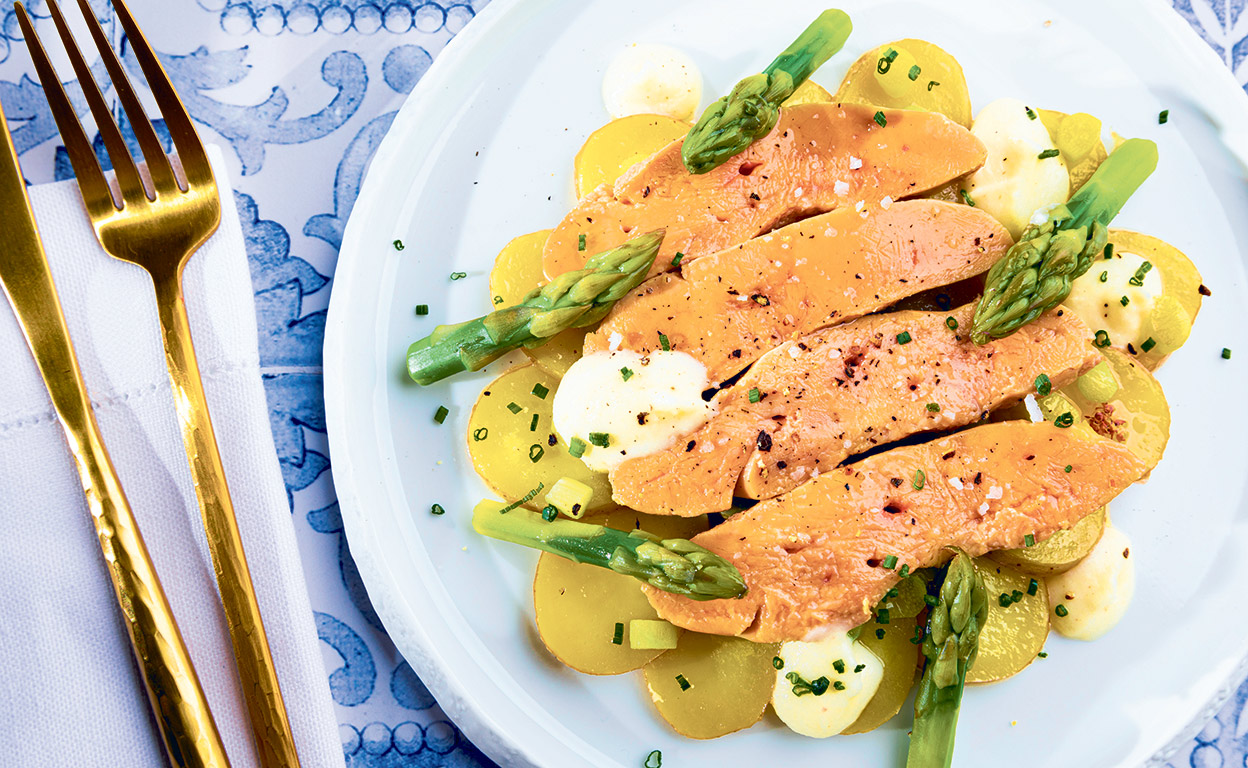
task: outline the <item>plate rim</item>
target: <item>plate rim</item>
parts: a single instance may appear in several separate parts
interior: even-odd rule
[[[385,168],[401,146],[402,127],[416,121],[427,104],[439,97],[448,81],[482,41],[496,33],[496,28],[520,11],[541,6],[554,0],[492,0],[461,32],[451,39],[404,101],[369,164],[343,234],[326,320],[322,370],[331,471],[348,544],[373,606],[400,654],[411,664],[446,713],[477,748],[505,765],[544,765],[553,755],[537,753],[531,740],[522,740],[486,712],[477,694],[440,660],[442,655],[423,626],[411,626],[395,603],[405,600],[389,575],[386,560],[367,543],[371,533],[348,447],[347,367],[335,365],[352,342],[345,316],[355,280],[350,266],[365,256],[367,235],[357,213],[379,195],[377,167]],[[1211,121],[1220,127],[1219,139],[1248,173],[1248,131],[1235,131],[1233,127],[1248,125],[1248,97],[1229,68],[1166,0],[1136,1],[1129,10],[1150,15],[1159,29],[1209,78],[1192,84],[1191,99],[1203,107]],[[1212,699],[1159,750],[1142,765],[1162,766],[1181,746],[1192,739],[1248,676],[1248,650]],[[583,753],[569,752],[570,756],[585,758]]]

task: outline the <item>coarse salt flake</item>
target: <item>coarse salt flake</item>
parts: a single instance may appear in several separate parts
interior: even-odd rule
[[[863,162],[861,158],[851,156],[849,162],[849,168],[854,171],[863,167]]]
[[[978,512],[981,516],[987,513],[990,507],[990,505],[986,502],[982,502],[978,509]]]
[[[618,332],[612,332],[609,337],[609,351],[618,351],[620,348],[623,340],[622,335]]]
[[[844,181],[839,180],[834,183],[834,193],[838,195],[846,195],[849,193],[850,187],[848,183]]]
[[[990,486],[985,498],[992,500],[1003,498],[1003,489],[999,486]]]
[[[880,207],[885,210],[888,210],[891,206],[894,200],[889,196],[885,196],[880,202]]]
[[[954,477],[953,478],[949,478],[948,483],[955,488],[959,490],[964,490],[964,485],[960,478]]]

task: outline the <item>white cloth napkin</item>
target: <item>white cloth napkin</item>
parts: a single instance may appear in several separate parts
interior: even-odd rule
[[[65,439],[11,308],[0,296],[0,764],[24,768],[167,765]],[[108,257],[96,242],[74,182],[31,187],[30,196],[77,354],[108,447],[188,647],[234,768],[258,765],[167,377],[150,280],[141,269]],[[302,764],[306,768],[344,765],[340,740],[272,436],[259,366],[253,296],[241,228],[220,152],[209,147],[223,203],[221,227],[187,264],[184,286],[197,354],[242,536]]]

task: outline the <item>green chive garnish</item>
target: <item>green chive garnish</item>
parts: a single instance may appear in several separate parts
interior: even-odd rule
[[[427,316],[429,313],[429,306],[426,304],[418,304],[415,308],[415,314],[418,316]]]
[[[668,337],[664,333],[660,332],[659,337],[660,345],[663,351],[671,351],[671,346]]]
[[[1038,658],[1044,659],[1048,657],[1049,654],[1045,651],[1042,651],[1037,654]]]
[[[1225,360],[1231,359],[1232,353],[1231,349],[1227,348],[1223,348],[1221,352],[1221,358]]]
[[[846,685],[841,680],[835,680],[832,685],[833,688],[838,691],[842,691],[846,689]]]
[[[530,393],[541,399],[545,399],[550,390],[540,383],[536,383]]]
[[[623,381],[627,381],[635,374],[632,370],[627,367],[622,367],[620,371]]]
[[[773,667],[777,670],[781,670],[784,666],[784,662],[782,658],[778,656],[774,656],[772,662]]]
[[[534,413],[531,419],[530,428],[529,428],[531,432],[535,432],[538,425],[539,419],[539,414]]]
[[[539,444],[532,444],[529,449],[529,457],[532,463],[536,463],[541,460],[544,455],[544,447]]]
[[[1038,375],[1034,381],[1034,386],[1038,395],[1042,396],[1048,396],[1052,390],[1052,383],[1047,374],[1042,373]]]
[[[964,189],[960,189],[959,192],[961,196],[964,201],[968,206],[975,207],[975,203],[971,197],[968,191]]]
[[[682,691],[688,690],[692,686],[683,675],[679,674],[675,678]]]
[[[575,458],[581,458],[584,454],[587,444],[578,437],[573,437],[568,445],[568,453]]]
[[[501,295],[495,295],[492,302],[496,305],[502,304],[505,301]]]
[[[1024,536],[1024,542],[1026,547],[1031,547],[1035,545],[1035,538],[1033,534],[1029,533]]]
[[[1106,283],[1108,279],[1108,271],[1103,271],[1099,276],[1099,282]]]
[[[877,111],[874,116],[874,121],[881,127],[886,127],[887,123],[887,119],[882,111]]]
[[[1056,149],[1047,149],[1038,154],[1038,159],[1047,159],[1056,157],[1060,155],[1060,150]]]
[[[393,246],[396,251],[400,251],[404,250],[405,246],[401,239],[395,239],[393,242]]]
[[[1156,341],[1152,337],[1148,337],[1141,345],[1141,348],[1143,352],[1147,353],[1156,346]]]
[[[945,323],[950,330],[957,330],[959,324],[956,318],[951,316],[946,319]]]
[[[902,345],[910,343],[913,340],[911,335],[908,331],[904,331],[899,334],[897,334],[896,339],[897,343]]]
[[[1037,595],[1038,589],[1038,582],[1035,578],[1030,578],[1027,590],[1027,594],[1031,596]]]
[[[449,409],[440,405],[435,412],[433,419],[436,423],[443,424],[449,413]]]
[[[1159,114],[1158,119],[1158,123],[1163,125],[1168,123],[1169,115],[1169,110],[1162,110]]]
[[[939,599],[935,596],[929,594],[924,596],[924,600],[925,604],[929,607],[936,607],[939,603]]]
[[[587,246],[586,234],[579,234],[578,237],[578,251],[585,251]]]
[[[1069,464],[1064,467],[1064,471],[1067,473],[1070,473],[1074,466]]]
[[[908,72],[908,76],[911,81],[916,81],[921,73],[921,68],[917,65],[913,65]]]
[[[643,766],[643,768],[661,768],[662,764],[662,754],[660,750],[653,750],[647,757]]]
[[[679,266],[684,257],[684,254],[680,252],[677,252],[671,261],[672,266]]]
[[[1094,339],[1094,346],[1101,348],[1108,347],[1111,343],[1111,342],[1108,332],[1103,329],[1096,331]]]
[[[614,632],[612,640],[612,643],[616,645],[622,645],[623,641],[624,627],[623,623],[618,622],[615,623]]]
[[[454,281],[455,280],[459,280],[467,277],[467,273],[460,271],[450,273],[450,279]]]
[[[1025,109],[1026,114],[1030,120],[1036,120],[1038,116],[1036,112],[1028,105]]]
[[[1004,608],[1008,608],[1013,602],[1010,595],[1002,592],[998,599],[998,603],[1000,607]]]
[[[1069,412],[1065,412],[1058,416],[1054,421],[1054,425],[1060,428],[1067,428],[1073,425],[1074,421],[1073,415]]]
[[[445,514],[445,510],[440,504],[434,503],[430,509],[431,514],[438,516]]]
[[[606,448],[610,446],[611,437],[609,433],[597,432],[590,432],[588,436],[589,443],[599,447]]]
[[[930,402],[926,404],[926,410],[930,412],[939,412],[940,408],[939,404],[934,402]]]
[[[886,625],[890,623],[890,611],[886,608],[882,608],[877,611],[876,623]]]
[[[1123,295],[1120,299],[1120,304],[1125,307],[1129,305],[1130,301],[1129,297]]]
[[[838,674],[844,674],[845,672],[846,666],[843,659],[838,659],[833,662],[834,668]]]
[[[882,640],[885,636],[886,633],[884,629],[880,628],[875,631],[876,638]]]
[[[941,85],[941,83],[933,80],[928,82],[927,88],[927,92],[931,92],[933,88]]]
[[[893,555],[887,555],[882,562],[882,566],[887,569],[893,569],[896,567],[898,560],[897,556]]]
[[[761,394],[758,388],[751,388],[748,393],[748,399],[750,403],[758,403],[761,398]]]
[[[547,522],[553,522],[558,515],[558,509],[552,505],[548,505],[543,508],[541,513],[543,520]],[[617,625],[617,627],[621,625]]]
[[[910,575],[910,566],[907,564],[903,564],[899,571],[899,576],[904,579]]]
[[[1114,243],[1107,243],[1104,250],[1104,256],[1105,260],[1109,260],[1113,258],[1114,252]]]
[[[856,673],[861,673],[865,669],[866,665],[864,664],[859,664],[855,666],[853,671]]]
[[[498,514],[505,514],[527,503],[537,496],[544,487],[544,483],[539,482],[538,486],[532,489],[522,498],[500,509]]]
[[[922,490],[925,485],[926,477],[925,472],[921,469],[917,469],[912,480],[912,484],[915,490]]]
[[[1153,265],[1148,261],[1144,261],[1137,270],[1133,276],[1129,281],[1130,284],[1137,287],[1142,286],[1145,277],[1149,271],[1151,271]]]
[[[488,437],[488,428],[482,427],[474,430],[473,435],[474,441],[485,441]]]
[[[507,405],[508,410],[514,414],[518,414],[523,408],[514,402],[512,402]]]
[[[1069,612],[1065,605],[1059,604],[1055,609],[1055,614],[1060,617],[1067,617]]]

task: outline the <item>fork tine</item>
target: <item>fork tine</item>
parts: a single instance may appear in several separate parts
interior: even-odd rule
[[[137,139],[158,196],[178,193],[179,189],[168,159],[151,123],[135,92],[131,82],[89,3],[85,0],[79,0],[78,5],[87,22],[88,28]],[[59,18],[60,12],[55,7],[55,0],[51,0],[54,16]]]
[[[47,5],[89,106],[112,162],[125,204],[139,205],[148,201],[141,178],[100,89],[75,43],[55,0],[47,0]],[[47,67],[50,76],[46,78],[40,72],[40,78],[46,88],[48,82],[57,82],[58,78],[49,61]],[[40,43],[39,50],[43,57],[48,56]],[[65,129],[61,119],[57,119],[58,128]],[[26,26],[31,28],[30,34],[35,34],[27,18]],[[80,126],[75,116],[72,122]]]
[[[150,89],[168,128],[190,185],[216,184],[201,140],[195,130],[188,114],[163,67],[148,43],[123,0],[110,0],[126,34],[127,39],[146,78]],[[86,0],[79,0],[80,4],[89,8]]]
[[[112,192],[104,175],[92,146],[33,26],[21,2],[15,4],[18,21],[38,76],[72,165],[87,208],[92,218],[107,216],[115,212],[116,208]],[[87,84],[83,84],[84,94],[91,87]]]

